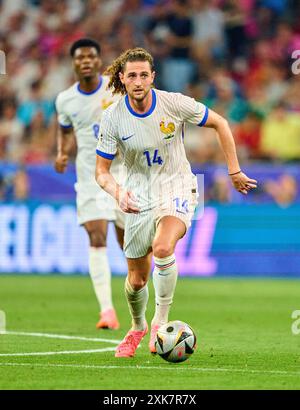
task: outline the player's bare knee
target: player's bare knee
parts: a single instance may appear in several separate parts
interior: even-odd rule
[[[96,231],[91,231],[87,234],[89,234],[90,246],[95,247],[106,247],[106,238],[104,234],[100,232]]]
[[[135,277],[130,280],[130,284],[133,290],[136,291],[140,290],[141,289],[147,284],[147,280],[145,278],[141,277]]]
[[[154,243],[153,246],[153,253],[155,257],[160,258],[164,258],[170,256],[174,251],[173,247],[169,244],[159,243]]]

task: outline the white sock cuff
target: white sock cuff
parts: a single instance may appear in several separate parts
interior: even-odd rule
[[[99,253],[103,254],[107,252],[107,247],[94,247],[90,246],[89,249],[90,254],[95,255],[95,254],[99,254]]]
[[[160,270],[164,270],[169,268],[176,264],[175,254],[173,254],[164,258],[160,258],[154,257],[154,259],[155,267]]]

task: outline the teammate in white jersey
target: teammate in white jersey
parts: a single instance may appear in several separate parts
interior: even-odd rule
[[[56,102],[58,121],[61,131],[58,136],[58,152],[55,164],[56,171],[61,173],[65,171],[68,161],[69,153],[73,138],[69,138],[75,134],[77,146],[76,167],[77,181],[75,185],[78,219],[79,224],[83,226],[88,234],[90,243],[89,254],[89,271],[100,308],[100,319],[95,327],[100,328],[119,329],[119,323],[112,303],[111,286],[111,274],[107,256],[106,241],[108,221],[114,221],[117,235],[120,246],[123,247],[124,225],[124,214],[118,206],[115,200],[97,185],[94,177],[96,160],[95,159],[95,150],[97,143],[102,113],[109,105],[121,97],[113,94],[106,89],[110,78],[100,75],[101,60],[100,55],[100,45],[92,39],[80,39],[73,44],[70,51],[73,61],[73,67],[79,81],[58,95]],[[116,176],[121,165],[117,160],[113,170]]]
[[[125,291],[132,319],[132,327],[116,350],[116,357],[131,357],[148,330],[145,315],[148,296],[147,283],[151,268],[151,256],[153,252],[155,267],[153,274],[156,304],[155,314],[151,324],[151,331],[149,347],[151,352],[155,353],[155,338],[158,327],[168,321],[168,315],[174,292],[178,273],[174,253],[177,241],[184,236],[189,226],[196,206],[197,190],[195,179],[185,153],[183,142],[184,123],[188,122],[202,126],[212,127],[217,131],[225,156],[234,187],[240,192],[245,194],[251,189],[256,187],[256,181],[247,177],[240,169],[236,153],[234,139],[226,120],[200,103],[189,97],[179,94],[152,89],[155,75],[152,56],[143,49],[138,48],[126,51],[106,70],[110,76],[110,85],[115,91],[124,95],[122,99],[109,107],[103,115],[100,130],[100,137],[97,148],[96,179],[101,187],[116,199],[124,212],[128,213],[125,225],[124,249],[128,264],[128,274],[125,284]],[[117,183],[110,172],[110,167],[118,148],[122,152],[127,170],[127,178],[124,188]]]

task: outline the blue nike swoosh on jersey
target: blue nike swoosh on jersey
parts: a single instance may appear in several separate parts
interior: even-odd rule
[[[131,134],[130,136],[126,137],[122,137],[123,142],[124,141],[134,136],[136,134]]]

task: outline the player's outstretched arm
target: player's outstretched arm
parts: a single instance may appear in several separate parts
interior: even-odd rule
[[[54,165],[55,169],[58,173],[64,173],[68,164],[69,154],[72,149],[74,145],[74,141],[73,128],[62,128],[60,126],[57,132],[57,154]]]
[[[103,157],[97,154],[96,165],[96,172],[95,177],[98,184],[104,190],[113,197],[115,198],[120,207],[123,212],[130,213],[139,213],[139,209],[137,206],[135,197],[132,193],[124,190],[122,188],[116,181],[110,172],[112,160]]]
[[[257,180],[251,179],[241,171],[241,170],[237,156],[235,142],[230,128],[227,120],[215,112],[209,109],[208,117],[205,126],[207,127],[214,128],[217,132],[220,144],[224,153],[228,169],[228,173],[231,178],[234,188],[239,192],[246,194],[252,189],[257,188]]]

